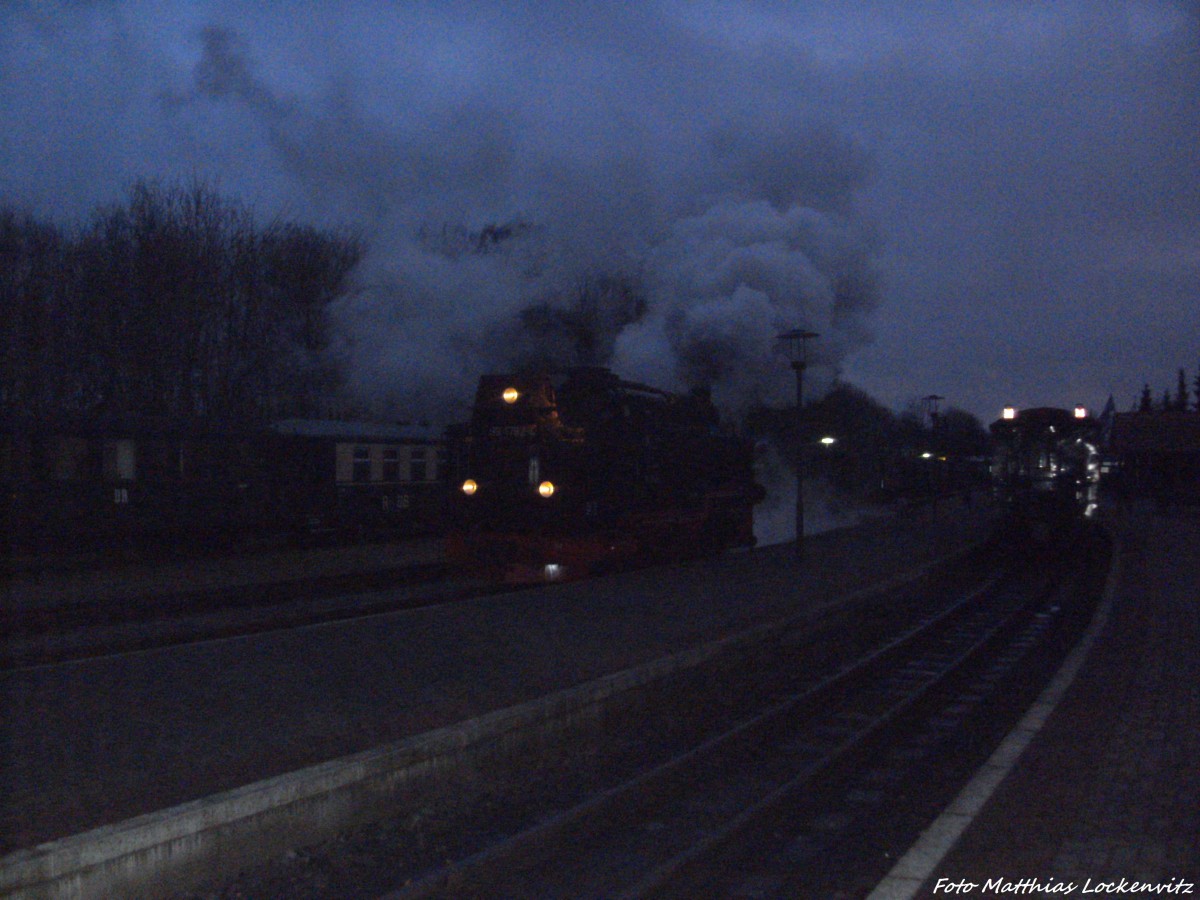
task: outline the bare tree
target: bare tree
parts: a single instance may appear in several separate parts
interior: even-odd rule
[[[241,423],[311,409],[337,384],[337,372],[328,359],[327,307],[342,291],[363,250],[354,238],[289,223],[256,224],[250,209],[225,199],[202,183],[171,187],[142,182],[134,185],[125,201],[98,210],[73,238],[63,240],[56,230],[8,215],[0,220],[0,249],[7,263],[0,285],[0,300],[10,312],[0,329],[5,365],[0,400],[30,410],[51,404],[67,412],[152,417],[183,422],[201,417]],[[50,347],[38,357],[33,348]]]
[[[56,314],[63,301],[62,266],[63,238],[57,229],[11,210],[0,210],[0,410],[9,414],[24,413],[34,417],[46,417],[69,390],[57,373],[63,361],[56,335],[59,327]]]

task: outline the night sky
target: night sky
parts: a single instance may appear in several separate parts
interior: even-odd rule
[[[1181,2],[884,3],[867,5],[779,3],[239,3],[8,2],[0,6],[0,201],[68,226],[123,196],[136,179],[203,180],[268,220],[279,217],[357,231],[370,248],[350,293],[333,312],[356,389],[426,417],[460,417],[475,378],[529,338],[514,323],[530,304],[562,304],[587,278],[611,277],[637,284],[650,302],[637,320],[611,319],[611,363],[623,375],[678,388],[704,375],[725,407],[788,398],[792,375],[773,348],[775,333],[800,325],[819,332],[812,383],[816,392],[837,372],[897,410],[931,392],[989,422],[1003,405],[1102,405],[1110,393],[1128,410],[1147,380],[1157,397],[1200,364],[1200,6]],[[526,224],[492,254],[463,253],[465,236],[491,224]]]

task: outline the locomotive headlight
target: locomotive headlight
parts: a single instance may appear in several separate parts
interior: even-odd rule
[[[515,387],[507,387],[502,393],[502,399],[507,404],[513,404],[518,400],[520,395],[518,391]]]
[[[461,488],[462,491],[465,495],[470,496],[474,495],[478,489],[477,483],[471,479],[467,479],[462,483]]]
[[[555,493],[556,487],[551,481],[542,481],[538,486],[538,494],[544,498],[549,498]]]

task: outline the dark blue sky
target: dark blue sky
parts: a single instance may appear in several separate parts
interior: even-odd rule
[[[836,370],[897,409],[931,391],[989,421],[1002,405],[1101,405],[1111,391],[1126,409],[1147,379],[1157,394],[1200,363],[1200,15],[1192,2],[880,3],[848,13],[840,3],[452,3],[9,2],[0,9],[0,199],[62,223],[78,221],[139,178],[204,179],[260,213],[359,229],[371,247],[354,291],[336,314],[358,387],[424,413],[465,400],[479,370],[504,363],[515,313],[532,303],[566,296],[590,274],[635,278],[651,299],[646,316],[614,333],[614,366],[628,376],[677,386],[704,353],[726,404],[787,397],[791,375],[771,350],[776,331],[802,324],[822,333],[814,388]],[[503,252],[485,258],[452,253],[430,234],[519,219],[535,226]]]

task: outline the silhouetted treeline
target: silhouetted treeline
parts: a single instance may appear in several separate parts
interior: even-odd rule
[[[347,278],[362,254],[354,238],[292,223],[257,224],[249,210],[201,184],[174,187],[139,182],[124,201],[98,210],[84,224],[67,229],[9,209],[0,209],[0,415],[72,420],[151,416],[163,422],[188,422],[199,418],[232,424],[253,422],[276,416],[307,414],[336,387],[337,373],[329,358],[328,306],[346,289]]]
[[[1179,412],[1194,411],[1200,413],[1200,368],[1191,384],[1194,402],[1190,402],[1188,384],[1185,369],[1179,368],[1174,394],[1169,390],[1163,390],[1161,401],[1156,404],[1152,398],[1150,386],[1146,383],[1135,406],[1135,411],[1142,412],[1160,411]]]

